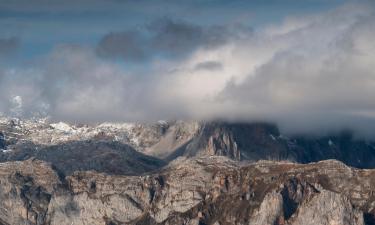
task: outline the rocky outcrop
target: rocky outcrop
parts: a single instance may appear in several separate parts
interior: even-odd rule
[[[194,138],[188,146],[184,154],[186,156],[194,156],[213,155],[226,156],[232,159],[239,160],[249,160],[289,158],[286,146],[283,142],[276,141],[276,137],[280,135],[277,127],[271,124],[261,123],[255,123],[251,124],[243,123],[234,123],[212,122],[204,123]]]
[[[322,190],[319,194],[315,196],[310,200],[303,203],[301,207],[298,208],[298,213],[294,217],[290,219],[290,225],[297,225],[301,224],[308,225],[313,225],[320,224],[325,225],[338,224],[357,225],[364,224],[363,214],[360,210],[353,208],[353,206],[348,198],[339,194],[330,191]]]
[[[1,201],[0,212],[0,224],[8,225],[21,224],[46,224],[48,209],[53,192],[54,193],[61,188],[62,183],[60,181],[59,177],[55,171],[51,169],[50,165],[40,161],[28,160],[30,161],[3,163],[0,164],[0,197]]]
[[[261,161],[256,163],[238,163],[222,157],[206,157],[208,158],[182,159],[176,160],[159,172],[141,176],[117,176],[94,172],[75,172],[70,176],[62,177],[48,164],[34,159],[21,162],[9,162],[0,164],[0,199],[2,203],[0,207],[0,224],[92,224],[205,224],[209,225],[250,224],[287,224],[291,225],[304,224],[321,224],[325,225],[338,224],[373,224],[375,211],[375,170],[361,170],[348,167],[339,162],[331,160],[304,165],[282,162]]]
[[[149,155],[160,158],[164,160],[170,161],[184,154],[186,146],[194,139],[201,125],[196,122],[189,122],[177,121],[170,124],[165,131],[165,132],[156,143],[145,148],[142,152]]]

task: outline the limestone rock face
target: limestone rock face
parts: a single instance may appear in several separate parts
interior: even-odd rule
[[[279,193],[273,192],[269,192],[264,198],[260,206],[251,217],[252,218],[249,223],[250,225],[265,224],[269,224],[271,225],[277,223],[279,220],[279,218],[282,218],[283,212],[283,198],[281,194]]]
[[[374,224],[375,204],[375,170],[361,170],[348,167],[341,163],[333,160],[324,161],[305,165],[283,162],[260,161],[256,163],[239,163],[223,157],[206,157],[189,159],[179,158],[158,172],[140,176],[109,175],[92,171],[76,172],[66,178],[54,170],[50,164],[34,159],[18,162],[0,163],[0,224],[8,225],[19,224],[87,225],[154,224],[179,224],[183,225],[192,224],[220,225],[239,224],[284,224],[295,225],[299,224],[346,225],[351,224],[355,225]]]
[[[188,146],[184,154],[188,156],[196,156],[211,155],[226,156],[235,160],[252,160],[280,158],[282,156],[287,156],[286,152],[287,149],[283,141],[275,139],[280,135],[277,127],[270,124],[256,123],[252,124],[238,123],[208,122],[203,124],[197,134]]]
[[[21,162],[1,163],[0,166],[0,197],[1,201],[0,212],[0,224],[7,224],[11,225],[16,224],[46,224],[48,209],[52,195],[56,190],[60,189],[62,184],[57,174],[49,165],[39,161],[28,160],[28,161]]]
[[[325,225],[360,225],[364,224],[363,214],[357,209],[353,209],[353,205],[350,203],[349,199],[336,193],[324,190],[323,189],[320,193],[313,197],[310,201],[306,201],[298,210],[298,214],[294,215],[296,217],[291,219],[291,225],[297,225],[301,224],[310,225],[320,224]]]

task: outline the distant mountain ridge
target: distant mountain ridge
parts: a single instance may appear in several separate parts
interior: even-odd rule
[[[225,156],[231,159],[240,161],[245,160],[255,161],[260,160],[285,160],[302,163],[306,163],[329,159],[337,159],[351,166],[362,168],[375,168],[375,142],[354,139],[350,133],[345,132],[338,135],[318,137],[301,136],[287,137],[280,133],[276,125],[267,123],[234,123],[215,121],[211,122],[159,121],[155,123],[105,123],[97,125],[71,125],[63,122],[51,123],[45,120],[23,120],[2,119],[0,125],[0,132],[4,135],[0,144],[5,151],[0,152],[0,159],[6,161],[11,159],[20,160],[30,157],[42,158],[43,151],[46,155],[48,149],[64,148],[69,145],[69,149],[81,149],[82,154],[90,154],[82,152],[91,149],[82,146],[84,142],[91,143],[91,147],[95,153],[112,150],[118,153],[120,148],[126,151],[133,148],[135,153],[150,157],[159,161],[156,165],[162,165],[179,157],[214,156]],[[34,153],[30,149],[40,149]],[[19,156],[24,154],[24,158]],[[47,153],[51,156],[51,152]]]

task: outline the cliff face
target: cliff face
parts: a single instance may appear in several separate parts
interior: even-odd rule
[[[288,224],[292,225],[303,224],[322,224],[326,225],[339,224],[375,224],[375,170],[363,170],[350,168],[339,162],[332,160],[303,165],[290,163],[263,161],[251,164],[235,162],[222,157],[208,157],[184,160],[180,158],[159,172],[141,176],[114,176],[93,172],[78,172],[66,177],[61,176],[46,163],[36,160],[29,160],[21,162],[9,162],[0,164],[0,199],[2,203],[0,207],[0,224],[76,224],[171,224],[205,224],[209,225],[250,224]]]
[[[285,141],[275,139],[280,135],[277,127],[271,124],[257,123],[250,124],[244,123],[233,123],[211,122],[202,124],[201,128],[188,146],[185,155],[190,156],[201,155],[213,155],[226,156],[232,159],[239,160],[248,160],[271,159],[288,158],[288,149],[284,142]]]
[[[336,159],[341,161],[348,165],[360,168],[375,168],[375,143],[370,141],[366,141],[353,138],[352,134],[348,132],[344,132],[336,135],[316,137],[302,136],[287,137],[280,134],[279,130],[275,125],[263,123],[235,123],[212,122],[202,124],[201,127],[186,147],[182,155],[189,156],[204,156],[215,155],[226,156],[232,159],[239,160],[249,160],[253,161],[262,160],[286,160],[303,163],[315,162],[328,159]]]

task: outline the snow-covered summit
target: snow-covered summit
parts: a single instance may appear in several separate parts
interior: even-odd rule
[[[73,133],[77,130],[74,127],[66,123],[62,122],[57,122],[59,123],[54,123],[50,124],[51,127],[57,130],[67,133]]]
[[[5,134],[8,139],[14,139],[15,144],[21,141],[25,142],[29,141],[37,145],[42,145],[44,146],[60,144],[73,141],[97,140],[110,141],[114,141],[129,145],[137,150],[142,152],[150,148],[161,140],[169,129],[177,126],[180,133],[185,129],[187,133],[183,134],[191,136],[197,129],[189,123],[178,121],[170,122],[164,121],[160,121],[153,123],[112,123],[108,122],[97,124],[85,124],[83,125],[71,124],[67,122],[50,122],[49,118],[37,119],[23,119],[4,117],[0,117],[0,128]],[[187,127],[183,129],[182,127]]]

